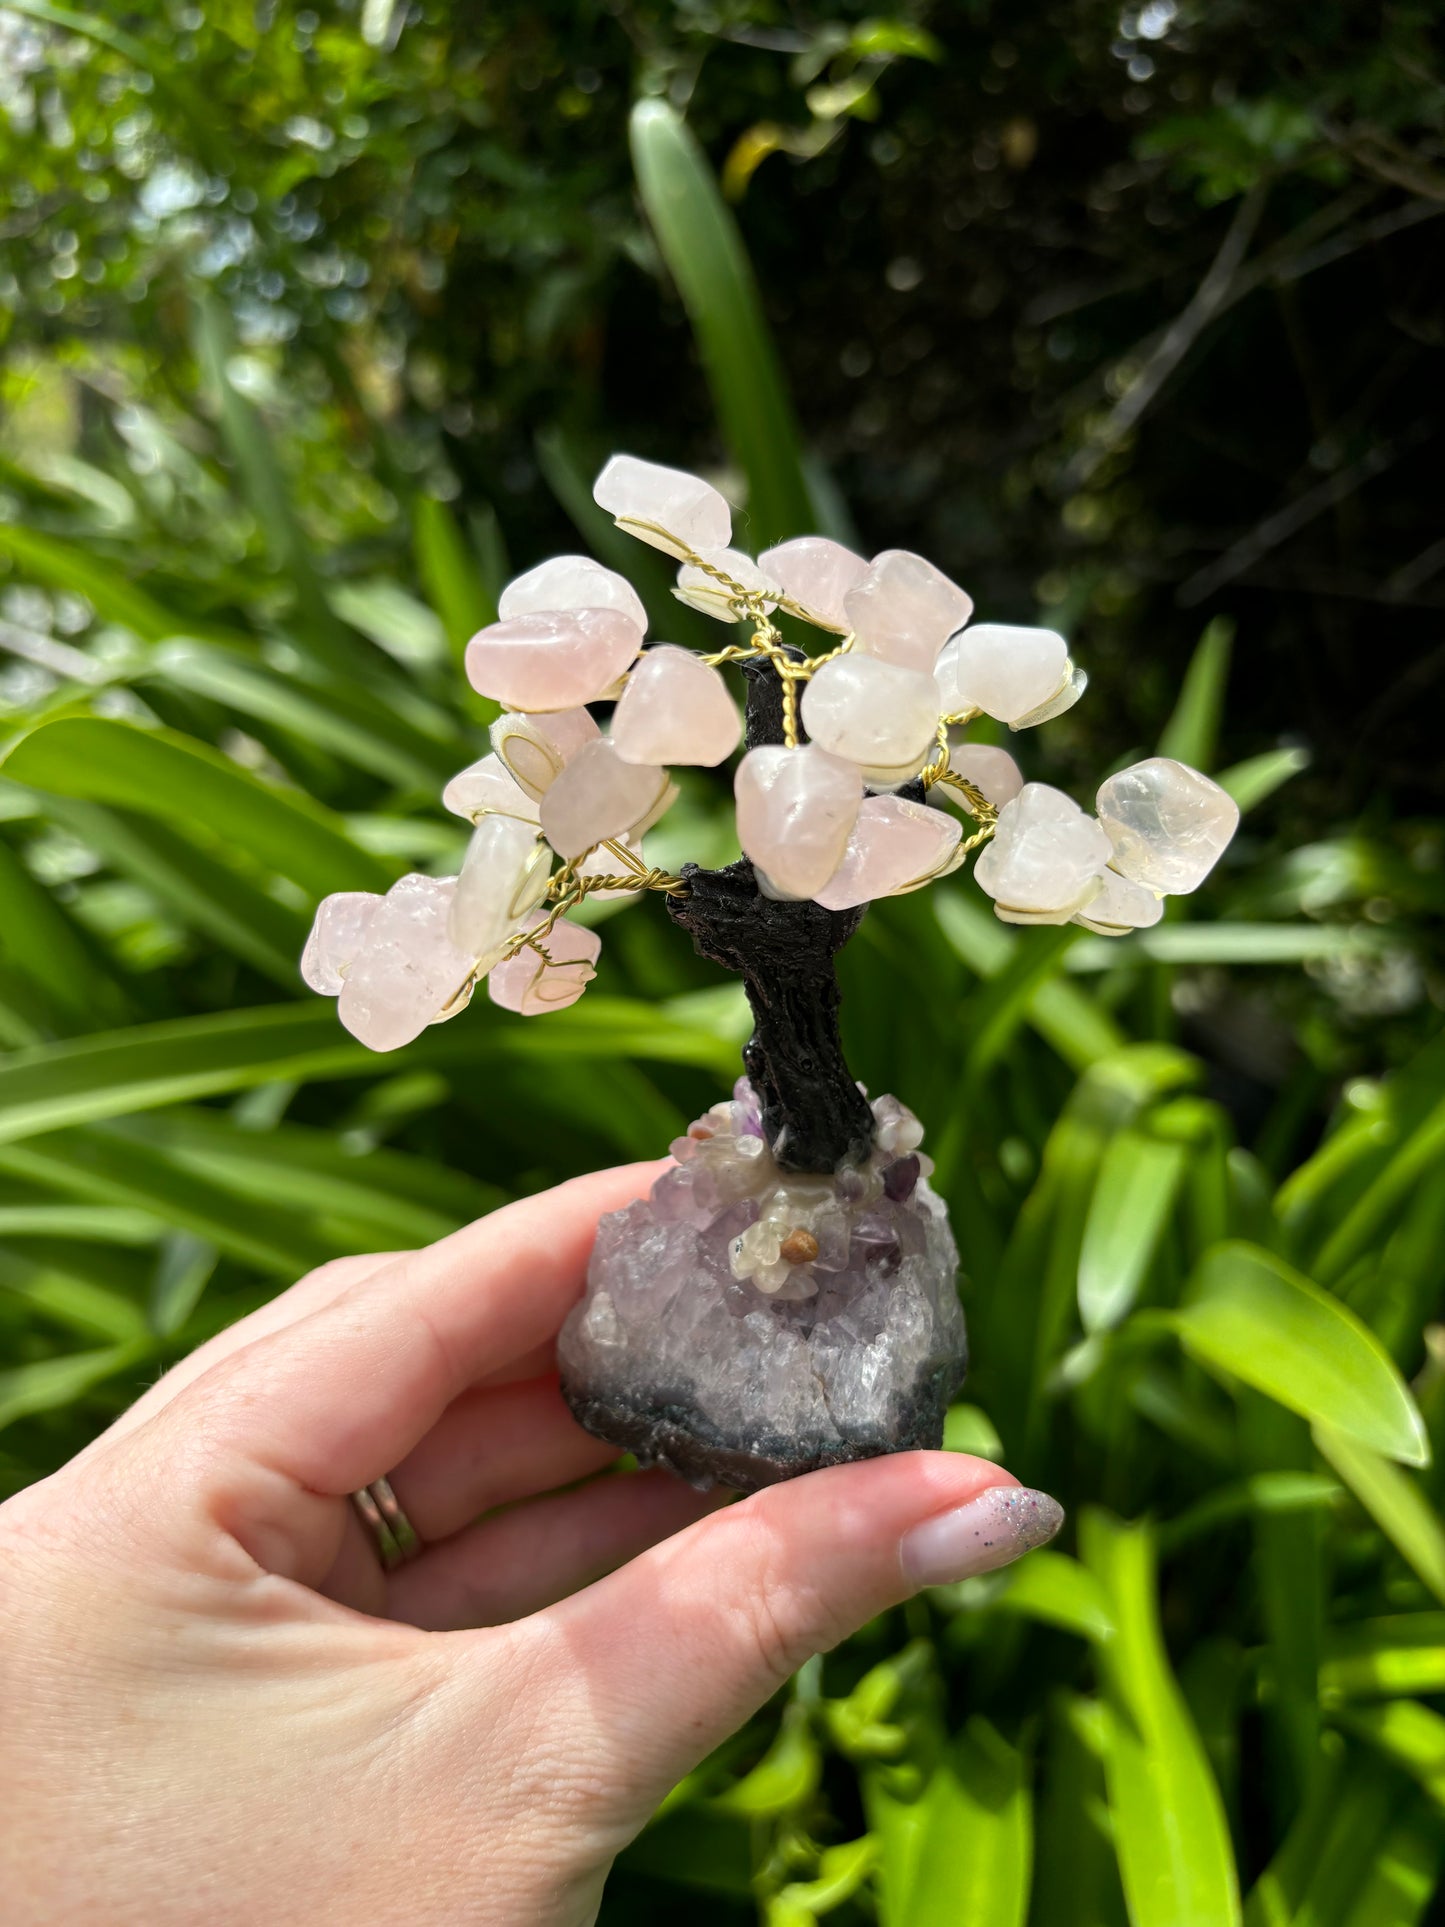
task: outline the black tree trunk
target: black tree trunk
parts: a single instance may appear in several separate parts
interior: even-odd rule
[[[832,958],[862,923],[864,907],[834,913],[811,901],[778,902],[761,894],[751,863],[745,858],[718,871],[684,867],[689,894],[667,898],[668,912],[691,936],[699,954],[742,976],[756,1026],[743,1054],[745,1069],[762,1103],[764,1132],[782,1168],[823,1174],[865,1158],[873,1144],[873,1113],[844,1060],[838,1026],[839,990]],[[781,682],[772,666],[762,661],[748,662],[747,747],[783,743]]]

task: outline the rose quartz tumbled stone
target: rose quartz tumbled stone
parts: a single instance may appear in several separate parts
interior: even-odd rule
[[[492,815],[483,817],[474,831],[453,893],[448,918],[448,937],[456,948],[474,960],[480,973],[488,970],[545,891],[552,859],[535,826],[512,816]]]
[[[631,663],[641,646],[642,633],[634,619],[616,608],[586,608],[554,613],[535,612],[487,627],[467,645],[465,661],[467,677],[476,691],[518,711],[544,712],[572,709],[597,699]]]
[[[596,973],[594,968],[600,953],[600,938],[596,932],[561,918],[542,941],[552,961],[550,965],[533,949],[525,947],[496,966],[487,980],[491,1001],[503,1008],[528,1016],[554,1011],[576,1002]],[[528,920],[533,925],[542,920],[539,914]]]
[[[309,987],[322,995],[338,996],[346,973],[360,951],[376,909],[384,901],[380,894],[368,892],[340,892],[327,896],[319,906],[301,958],[300,973]]]
[[[495,751],[522,790],[536,800],[542,796],[571,757],[588,742],[598,740],[602,734],[594,717],[583,707],[546,714],[507,713],[491,725],[490,737]]]
[[[1068,647],[1063,637],[1048,629],[999,624],[979,624],[952,638],[939,661],[936,673],[946,714],[961,714],[974,709],[1006,723],[1014,723],[1055,696],[1068,673]]]
[[[623,575],[606,568],[589,557],[569,554],[550,558],[507,584],[498,602],[498,615],[504,622],[526,614],[552,612],[582,608],[613,608],[625,614],[645,633],[648,615],[636,591]]]
[[[364,948],[349,968],[339,994],[338,1014],[345,1027],[370,1049],[381,1051],[395,1050],[416,1038],[460,992],[469,978],[474,960],[452,945],[446,930],[456,879],[408,875],[395,883],[375,911],[367,930]]]
[[[850,653],[823,664],[806,684],[801,703],[802,719],[809,736],[824,749],[858,765],[874,788],[907,780],[924,763],[934,742],[939,712],[938,689],[931,675],[866,655]]]
[[[1176,895],[1197,889],[1232,838],[1239,821],[1239,807],[1221,786],[1187,765],[1167,757],[1151,757],[1120,772],[1103,783],[1096,797],[1100,820],[1112,844],[1116,867],[1127,877],[1154,890]]]
[[[761,570],[823,627],[844,634],[851,626],[845,607],[845,596],[862,583],[869,570],[869,563],[842,545],[823,536],[798,537],[766,551],[757,558]]]
[[[855,648],[868,655],[929,674],[949,637],[967,622],[974,606],[970,597],[926,559],[907,551],[886,551],[874,558],[863,581],[845,595],[845,614],[855,637]]]
[[[1099,876],[1111,856],[1109,841],[1100,825],[1066,795],[1048,785],[1030,782],[1000,811],[994,837],[981,851],[973,870],[980,887],[995,899],[998,914],[1007,921],[1065,922],[1099,890]]]
[[[612,456],[594,484],[593,497],[626,531],[682,560],[690,549],[695,552],[727,546],[731,533],[731,511],[724,497],[708,483],[687,472],[626,455]]]
[[[963,744],[953,749],[950,756],[950,769],[973,785],[995,809],[1000,809],[1018,795],[1023,786],[1023,778],[1016,762],[1005,750],[987,744]]]
[[[863,787],[859,769],[812,742],[792,749],[768,745],[750,750],[738,767],[735,783],[737,829],[742,848],[757,869],[766,893],[788,900],[814,897],[839,865],[862,800]]]
[[[600,842],[648,827],[675,796],[664,768],[625,762],[606,739],[587,744],[573,757],[548,790],[541,804],[541,826],[554,850],[565,859],[578,856]]]
[[[948,863],[963,834],[960,820],[927,805],[894,796],[865,796],[839,865],[823,888],[814,893],[814,900],[829,910],[841,910],[888,895],[902,893],[932,880]]]
[[[657,645],[645,652],[631,672],[613,716],[610,738],[617,755],[630,764],[716,766],[735,750],[741,738],[742,721],[721,672],[686,649],[670,645]]]

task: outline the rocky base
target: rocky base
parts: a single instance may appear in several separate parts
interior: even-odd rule
[[[929,1187],[918,1122],[889,1096],[872,1105],[877,1143],[868,1161],[826,1178],[781,1171],[767,1149],[758,1102],[745,1078],[729,1103],[717,1105],[671,1148],[678,1163],[658,1180],[651,1195],[601,1221],[584,1298],[562,1328],[559,1350],[564,1396],[585,1429],[632,1452],[642,1464],[663,1464],[702,1490],[719,1484],[747,1491],[827,1465],[941,1444],[944,1412],[964,1378],[967,1345],[956,1289],[957,1255],[942,1202]]]

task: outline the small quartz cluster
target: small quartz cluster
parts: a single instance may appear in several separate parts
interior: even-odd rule
[[[781,1171],[767,1148],[755,1093],[746,1077],[671,1147],[675,1162],[655,1183],[650,1196],[601,1221],[584,1296],[558,1341],[563,1391],[586,1428],[705,1487],[718,1483],[749,1490],[818,1466],[940,1443],[944,1412],[964,1376],[967,1349],[956,1284],[958,1258],[942,1202],[930,1188],[919,1122],[891,1095],[874,1100],[875,1148],[867,1161],[826,1178]]]
[[[972,622],[973,600],[924,557],[894,549],[867,560],[826,537],[797,537],[752,558],[732,546],[732,512],[721,493],[700,477],[619,454],[602,469],[593,493],[620,527],[678,560],[677,598],[725,624],[751,624],[752,641],[709,658],[647,635],[648,613],[625,577],[581,555],[554,556],[512,581],[500,597],[499,618],[468,643],[465,669],[474,689],[504,706],[487,754],[450,780],[442,801],[475,827],[458,877],[405,876],[384,896],[344,892],[322,902],[301,969],[311,987],[338,998],[341,1022],[372,1049],[393,1050],[463,1008],[483,978],[495,1003],[526,1016],[573,1004],[596,972],[599,938],[567,917],[587,893],[686,887],[648,868],[641,841],[678,797],[671,769],[722,764],[741,746],[742,720],[719,664],[753,656],[771,663],[784,691],[785,741],[756,743],[741,756],[734,775],[737,838],[763,896],[844,912],[947,876],[990,835],[975,874],[1006,922],[1077,923],[1110,936],[1159,921],[1164,895],[1196,889],[1234,834],[1239,811],[1218,784],[1170,758],[1153,757],[1111,777],[1098,792],[1096,820],[1059,790],[1025,781],[1006,750],[956,739],[979,716],[1021,732],[1065,712],[1087,685],[1062,636],[1048,629]],[[771,616],[778,610],[823,632],[835,646],[811,659],[785,649]],[[960,816],[928,799],[962,803],[978,826],[967,839]],[[605,730],[590,706],[614,705]]]

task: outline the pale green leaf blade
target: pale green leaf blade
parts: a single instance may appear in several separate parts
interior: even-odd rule
[[[1109,1329],[1118,1323],[1135,1302],[1169,1218],[1189,1160],[1188,1146],[1152,1137],[1142,1130],[1121,1131],[1105,1149],[1084,1229],[1078,1268],[1078,1296],[1081,1319],[1087,1333]]]
[[[922,1798],[922,1832],[915,1875],[904,1916],[910,1927],[955,1927],[962,1922],[987,1922],[990,1927],[1022,1927],[1027,1917],[1033,1858],[1032,1800],[1026,1759],[988,1720],[975,1715],[940,1764]]]
[[[1152,1533],[1147,1525],[1123,1522],[1095,1508],[1084,1513],[1080,1534],[1083,1557],[1108,1596],[1116,1625],[1115,1637],[1097,1648],[1108,1691],[1105,1765],[1119,1863],[1133,1927],[1229,1927],[1240,1920],[1238,1881],[1221,1798],[1200,1740],[1169,1664],[1158,1622]]]
[[[1387,1698],[1445,1693],[1445,1613],[1415,1612],[1366,1620],[1339,1628],[1331,1635],[1320,1677],[1321,1694],[1332,1700]]]
[[[1235,624],[1227,618],[1217,617],[1207,625],[1191,657],[1176,705],[1159,739],[1158,754],[1176,759],[1204,772],[1210,769],[1214,760],[1228,675]]]
[[[298,792],[285,792],[251,774],[205,744],[169,729],[148,729],[102,717],[70,715],[39,726],[18,741],[4,758],[4,774],[35,788],[161,816],[175,827],[198,821],[212,837],[240,850],[317,898],[337,890],[387,890],[396,873],[387,865],[356,847],[338,818]]]
[[[1351,1435],[1318,1422],[1312,1429],[1317,1446],[1377,1524],[1438,1600],[1445,1604],[1445,1529],[1415,1479]]]
[[[652,98],[637,103],[631,118],[631,144],[639,191],[660,250],[687,307],[723,431],[748,481],[747,546],[754,551],[814,528],[816,519],[800,457],[795,418],[741,237],[698,143],[677,112],[663,100]]]
[[[148,1341],[66,1355],[27,1364],[0,1373],[0,1430],[20,1419],[73,1404],[97,1384],[137,1364],[151,1349]]]
[[[1423,1421],[1407,1386],[1378,1340],[1349,1309],[1261,1247],[1233,1241],[1210,1249],[1195,1270],[1185,1305],[1172,1316],[1187,1351],[1207,1367],[1240,1380],[1311,1421],[1329,1425],[1378,1452],[1416,1466],[1429,1462],[1429,1447]]]

